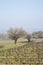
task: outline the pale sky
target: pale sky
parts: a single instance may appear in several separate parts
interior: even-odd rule
[[[28,31],[30,32],[37,31],[41,31],[39,30],[43,31],[43,0],[0,0],[0,32],[4,32],[10,28],[11,27],[15,27],[13,28],[18,27],[22,27]]]

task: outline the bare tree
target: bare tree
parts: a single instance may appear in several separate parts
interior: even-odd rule
[[[28,34],[24,37],[29,41],[27,42],[30,42],[31,36],[30,34]]]
[[[21,28],[17,29],[19,28],[12,29],[14,28],[10,28],[8,31],[9,38],[12,38],[10,39],[15,40],[15,45],[18,39],[26,34],[26,31],[23,31],[25,30]]]
[[[16,44],[18,37],[19,39],[18,29],[16,28],[17,29],[10,28],[8,31],[9,38],[13,40],[15,40],[15,44]]]

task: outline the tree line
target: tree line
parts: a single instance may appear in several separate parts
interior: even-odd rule
[[[28,40],[29,43],[32,37],[33,38],[43,38],[43,31],[38,31],[34,32],[31,34],[30,34],[25,30],[22,28],[9,28],[9,31],[8,29],[6,34],[4,33],[0,33],[0,39],[2,40],[7,39],[11,39],[15,41],[15,45],[16,44],[18,39],[22,37]]]

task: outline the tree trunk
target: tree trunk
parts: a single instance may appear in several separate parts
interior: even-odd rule
[[[30,39],[28,39],[28,42],[30,42]]]
[[[17,39],[15,39],[15,45],[17,43]]]

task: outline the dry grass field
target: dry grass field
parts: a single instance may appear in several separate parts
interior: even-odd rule
[[[43,65],[43,39],[35,39],[33,40],[32,38],[32,41],[28,43],[25,43],[25,40],[22,40],[22,43],[21,40],[17,42],[16,46],[14,43],[14,41],[10,40],[4,40],[0,41],[0,46],[3,46],[4,44],[4,47],[0,48],[0,65]],[[24,41],[24,42],[23,43],[23,41]],[[21,42],[21,43],[20,44],[20,42]]]

